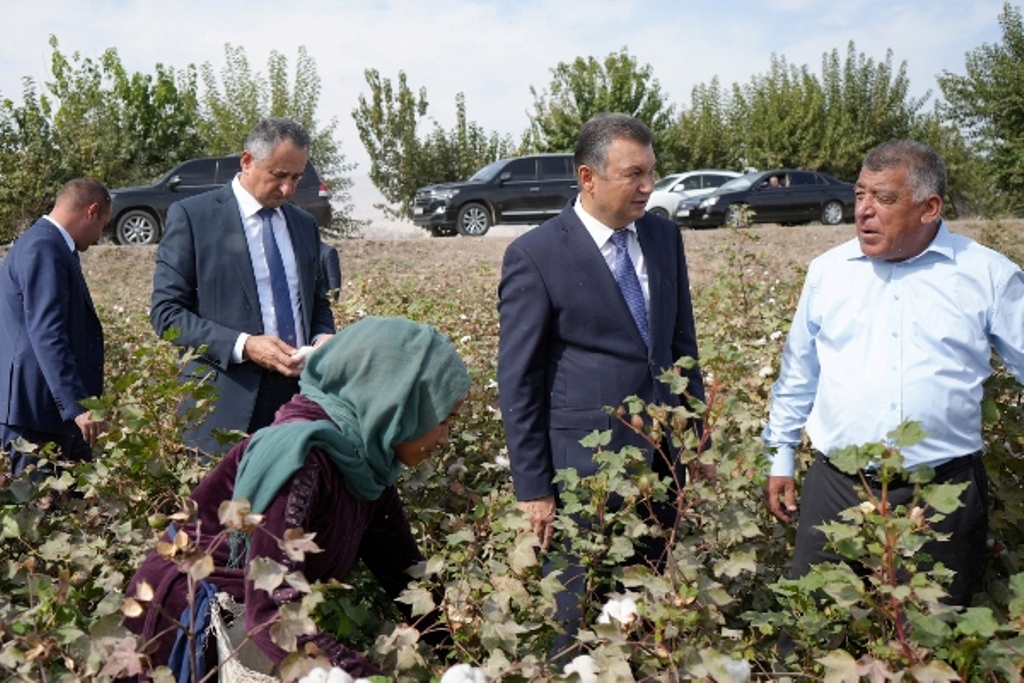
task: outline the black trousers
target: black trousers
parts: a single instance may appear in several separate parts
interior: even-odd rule
[[[956,572],[945,603],[968,606],[974,592],[979,588],[984,570],[987,550],[988,510],[988,481],[980,456],[975,454],[956,459],[936,469],[935,483],[970,483],[960,497],[963,505],[941,521],[930,523],[934,531],[951,534],[949,540],[927,542],[921,551]],[[812,564],[844,561],[839,555],[825,548],[826,535],[815,526],[840,520],[839,513],[862,502],[858,492],[861,485],[859,479],[841,472],[833,467],[824,456],[819,456],[811,466],[803,484],[794,556],[790,573],[791,579],[807,575]],[[913,486],[908,484],[890,484],[888,491],[889,506],[909,505],[913,496]]]

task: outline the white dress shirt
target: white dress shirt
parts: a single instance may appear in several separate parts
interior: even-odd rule
[[[908,419],[919,422],[929,435],[917,445],[901,450],[908,470],[925,463],[933,467],[981,449],[981,402],[984,382],[991,373],[990,360],[992,346],[1019,382],[1024,378],[1024,275],[1009,259],[965,237],[949,233],[942,222],[933,241],[922,254],[901,263],[876,260],[863,255],[856,238],[834,248],[811,262],[785,347],[779,379],[773,387],[769,421],[762,437],[773,454],[772,476],[794,476],[794,454],[804,426],[813,446],[826,454],[840,447],[886,441],[886,434]]]
[[[611,238],[615,231],[590,214],[584,209],[578,195],[573,208],[577,215],[601,252],[611,272],[615,273],[615,260],[616,248]],[[631,223],[623,229],[629,232],[628,245],[628,252],[640,283],[644,298],[648,316],[648,324],[650,324],[650,306],[649,283],[644,256],[638,240],[635,223]]]
[[[257,289],[263,323],[263,334],[279,336],[268,267],[262,239],[263,223],[258,213],[262,206],[241,184],[237,175],[231,184],[239,209],[246,238]],[[278,207],[271,220],[275,236],[285,269],[296,328],[297,348],[305,344],[299,295],[300,286],[294,251],[284,216]],[[234,362],[239,363],[243,361],[242,351],[249,334],[241,333],[232,352]]]

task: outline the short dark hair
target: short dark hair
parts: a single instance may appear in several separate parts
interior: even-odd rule
[[[269,156],[281,141],[288,140],[297,148],[308,150],[310,145],[310,137],[306,130],[297,122],[288,118],[272,117],[260,121],[252,130],[247,137],[244,149],[250,153],[256,161],[261,161]]]
[[[76,210],[84,209],[94,203],[103,206],[110,206],[111,197],[106,187],[96,179],[82,177],[73,179],[65,183],[58,192],[55,199],[55,203]]]
[[[865,169],[875,172],[895,168],[907,168],[907,181],[913,192],[913,202],[918,203],[923,201],[932,193],[944,199],[946,187],[946,168],[942,159],[934,149],[920,142],[909,140],[890,140],[871,149],[865,157],[862,165]]]
[[[585,165],[596,171],[604,172],[607,162],[607,150],[614,139],[628,139],[644,145],[653,145],[654,134],[646,124],[632,116],[619,113],[602,113],[594,116],[581,127],[574,152],[574,163],[576,170]]]

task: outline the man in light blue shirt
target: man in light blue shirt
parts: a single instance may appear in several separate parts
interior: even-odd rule
[[[941,218],[946,175],[942,159],[929,147],[912,141],[892,141],[868,152],[856,186],[856,237],[812,261],[785,348],[780,376],[773,388],[769,422],[762,435],[773,459],[765,498],[771,513],[789,523],[797,509],[794,456],[804,428],[818,456],[806,475],[791,576],[800,577],[815,563],[840,560],[825,544],[825,536],[816,526],[839,519],[839,512],[860,503],[856,480],[830,466],[827,454],[840,447],[885,441],[887,433],[906,420],[919,421],[929,435],[919,444],[902,450],[908,470],[924,464],[936,469],[936,481],[971,484],[960,498],[965,505],[932,528],[953,535],[949,541],[929,543],[923,550],[956,573],[948,600],[954,604],[968,604],[981,576],[987,536],[987,479],[981,461],[981,399],[993,347],[1019,382],[1024,378],[1024,275],[1009,259],[967,238],[949,233]],[[890,502],[910,501],[912,487],[900,481],[890,488]]]

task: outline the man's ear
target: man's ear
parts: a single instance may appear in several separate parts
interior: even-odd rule
[[[594,176],[595,175],[593,171],[589,166],[581,165],[578,170],[578,175],[579,185],[581,190],[591,191],[593,186]]]
[[[943,206],[943,202],[942,198],[935,194],[931,194],[925,201],[925,212],[922,218],[922,223],[928,223],[936,221],[941,217]]]
[[[240,158],[241,166],[242,170],[247,170],[253,164],[254,160],[253,155],[247,150],[243,150]]]

